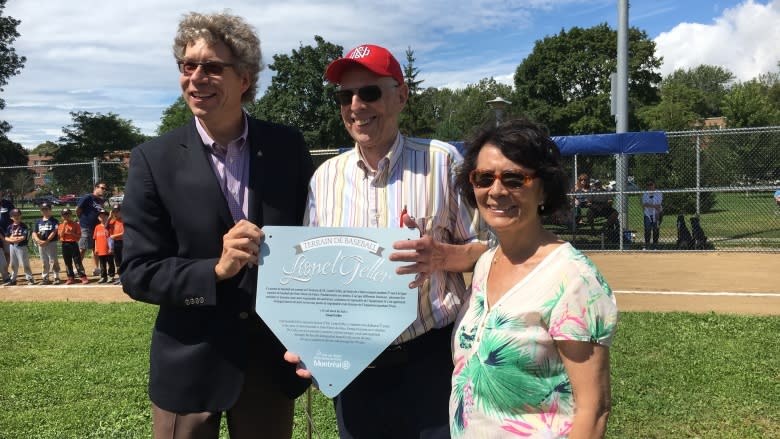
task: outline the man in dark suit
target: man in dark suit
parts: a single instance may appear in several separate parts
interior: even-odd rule
[[[301,134],[294,129],[249,118],[241,104],[254,101],[261,57],[258,37],[242,18],[223,13],[210,15],[191,13],[182,18],[174,44],[174,53],[181,73],[180,82],[184,98],[195,117],[188,125],[139,146],[132,151],[123,208],[125,222],[124,255],[121,279],[125,292],[135,299],[160,306],[152,335],[149,391],[153,412],[154,438],[218,438],[221,415],[225,411],[231,438],[290,438],[295,397],[305,391],[309,381],[296,377],[293,366],[282,361],[283,347],[254,312],[258,256],[264,225],[301,225],[313,163]]]

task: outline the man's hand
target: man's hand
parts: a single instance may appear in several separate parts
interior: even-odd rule
[[[254,224],[246,220],[241,220],[228,231],[223,237],[223,247],[221,256],[215,268],[216,277],[218,281],[224,280],[233,277],[247,264],[258,264],[258,257],[260,244],[264,238],[264,232]]]
[[[285,351],[284,358],[288,363],[296,364],[296,373],[299,377],[308,379],[312,377],[311,372],[304,367],[301,363],[300,357],[296,354],[289,351]]]

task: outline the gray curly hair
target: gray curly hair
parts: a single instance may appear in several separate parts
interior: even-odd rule
[[[229,48],[233,56],[236,72],[240,74],[246,72],[250,74],[250,87],[242,94],[242,103],[250,103],[254,101],[257,91],[257,85],[259,74],[262,69],[260,42],[253,27],[242,18],[225,12],[212,14],[204,14],[192,12],[185,15],[179,24],[173,47],[174,55],[177,61],[181,61],[188,45],[193,43],[202,38],[210,45],[222,42]]]

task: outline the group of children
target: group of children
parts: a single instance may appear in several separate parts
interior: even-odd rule
[[[41,285],[60,284],[60,267],[57,254],[56,241],[61,241],[62,256],[65,263],[67,276],[65,284],[69,285],[75,283],[77,279],[83,284],[90,283],[84,269],[79,242],[82,232],[78,219],[73,217],[72,209],[66,208],[61,210],[62,222],[53,217],[50,204],[44,203],[40,206],[42,217],[37,219],[32,232],[22,220],[20,209],[11,209],[10,214],[12,222],[5,230],[0,230],[0,238],[9,246],[8,261],[4,252],[0,251],[0,272],[5,286],[17,285],[17,277],[20,264],[24,271],[27,285],[35,285],[29,257],[28,244],[30,236],[39,247],[42,266]],[[124,227],[121,216],[121,205],[114,204],[110,213],[102,208],[99,212],[99,224],[94,228],[93,237],[95,243],[94,250],[99,259],[101,277],[98,283],[121,284],[118,276],[122,258],[122,250]]]

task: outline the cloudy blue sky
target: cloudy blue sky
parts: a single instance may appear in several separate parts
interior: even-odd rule
[[[178,97],[178,74],[171,53],[171,44],[178,21],[186,11],[213,12],[227,9],[248,19],[258,30],[266,63],[272,62],[272,55],[313,43],[314,34],[348,49],[363,42],[388,46],[402,61],[406,47],[414,48],[424,87],[461,87],[489,76],[510,84],[517,65],[530,53],[536,40],[574,26],[589,27],[605,22],[617,28],[617,0],[414,0],[378,1],[227,0],[218,3],[200,0],[77,0],[8,0],[4,14],[21,20],[20,35],[13,47],[28,60],[20,75],[11,78],[3,93],[7,106],[0,116],[14,126],[8,136],[28,149],[48,140],[56,141],[71,121],[69,111],[112,112],[132,121],[146,134],[154,134],[163,110]],[[629,15],[630,25],[642,29],[657,43],[657,54],[665,59],[661,74],[702,64],[715,64],[731,70],[740,80],[748,80],[768,71],[776,71],[780,55],[780,0],[632,0]],[[270,83],[269,69],[260,76],[261,91]]]

